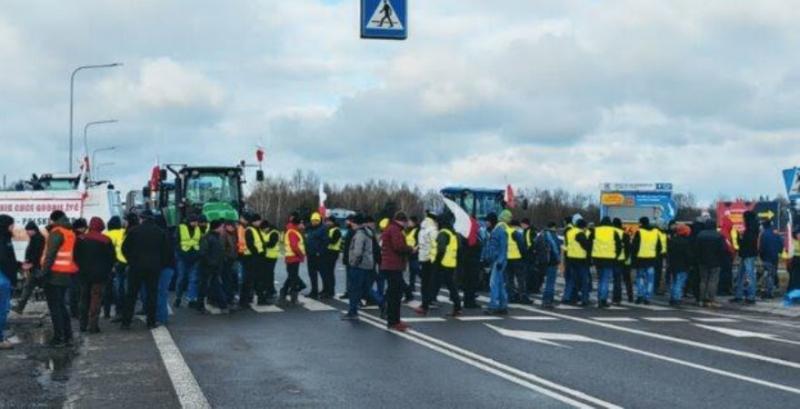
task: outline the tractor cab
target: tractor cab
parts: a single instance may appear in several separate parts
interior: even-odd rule
[[[441,194],[445,197],[455,202],[470,215],[474,215],[479,221],[485,221],[488,214],[493,213],[499,214],[505,208],[504,195],[504,190],[500,189],[475,188],[461,187],[447,187],[441,190]]]

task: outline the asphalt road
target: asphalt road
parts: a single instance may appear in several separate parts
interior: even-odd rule
[[[365,310],[361,321],[349,322],[339,320],[345,302],[304,300],[305,305],[256,311],[248,310],[229,315],[200,315],[186,309],[176,310],[168,329],[154,333],[151,340],[141,328],[124,338],[115,331],[91,340],[93,348],[113,355],[116,347],[126,357],[130,379],[145,377],[146,382],[129,382],[130,388],[114,389],[114,400],[155,407],[274,408],[580,408],[791,408],[800,396],[800,320],[745,313],[711,312],[689,307],[676,309],[660,304],[649,306],[628,305],[612,310],[569,308],[544,311],[536,307],[514,306],[509,317],[485,317],[480,310],[470,310],[462,320],[444,317],[449,310],[444,291],[440,297],[441,308],[420,321],[408,305],[402,311],[414,329],[405,334],[386,331],[377,310]],[[115,375],[111,366],[104,375],[83,371],[84,382],[72,382],[73,407],[104,407],[102,381]],[[341,270],[338,282],[341,292],[344,283]],[[281,280],[285,273],[280,267],[277,276]],[[142,365],[139,375],[135,363]]]

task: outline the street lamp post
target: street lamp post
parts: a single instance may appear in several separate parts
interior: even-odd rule
[[[115,164],[115,162],[106,162],[98,164],[94,167],[97,172],[98,177],[94,180],[100,180],[99,177],[99,169],[102,168],[100,167],[105,168],[116,165]]]
[[[68,167],[69,173],[72,173],[73,165],[73,124],[74,114],[73,116],[74,108],[74,81],[77,73],[82,70],[89,69],[110,68],[124,65],[120,62],[117,62],[108,64],[88,65],[80,66],[73,70],[70,80],[70,115],[69,122],[70,120],[69,129],[69,165]]]
[[[109,124],[119,122],[115,119],[110,119],[106,120],[96,121],[89,122],[85,124],[83,136],[84,140],[84,151],[87,156],[89,152],[88,145],[88,138],[87,133],[89,128],[96,125],[105,124]]]
[[[91,164],[91,168],[97,168],[97,166],[95,166],[97,153],[102,152],[113,151],[117,149],[117,146],[110,146],[112,147],[107,147],[103,148],[95,149],[92,154]]]

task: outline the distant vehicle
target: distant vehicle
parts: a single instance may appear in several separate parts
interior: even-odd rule
[[[469,215],[474,215],[479,221],[485,221],[488,214],[493,213],[499,214],[505,207],[504,195],[505,191],[501,189],[478,188],[462,187],[445,187],[440,191],[442,195],[460,205]]]
[[[336,220],[336,224],[342,229],[346,229],[346,221],[347,217],[352,216],[356,214],[356,212],[351,210],[334,208],[336,209],[327,209],[327,215],[334,218]]]
[[[244,164],[233,167],[196,166],[178,165],[167,165],[160,169],[158,180],[150,184],[155,186],[156,190],[151,190],[149,186],[143,189],[143,195],[148,207],[164,215],[169,226],[175,226],[191,214],[205,215],[209,221],[218,220],[238,220],[240,214],[245,208],[243,189],[244,181]],[[168,180],[168,172],[174,176],[173,180]],[[259,172],[257,179],[262,180],[264,175]]]
[[[601,186],[600,205],[600,217],[620,218],[625,225],[638,225],[640,217],[648,217],[653,225],[665,225],[676,218],[677,212],[677,206],[672,197],[672,191],[673,187],[671,183],[605,183]]]
[[[80,174],[64,174],[58,175],[44,174],[40,176],[35,175],[29,180],[16,183],[13,190],[0,191],[0,211],[15,218],[14,245],[18,258],[23,257],[28,238],[24,230],[25,225],[32,220],[42,229],[47,225],[50,213],[55,210],[63,210],[70,219],[98,217],[107,222],[112,216],[122,216],[122,208],[119,194],[109,182],[99,182],[87,181],[85,192],[79,189]]]

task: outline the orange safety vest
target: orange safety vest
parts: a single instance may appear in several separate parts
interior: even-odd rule
[[[64,239],[64,241],[58,251],[55,259],[50,269],[54,272],[71,275],[75,275],[78,271],[78,267],[75,262],[73,254],[76,242],[76,237],[74,232],[59,226],[55,226],[51,231],[51,234],[57,232],[61,234]],[[46,254],[48,253],[46,248],[43,253],[41,262],[44,266]]]
[[[245,235],[246,229],[241,224],[237,224],[237,239],[238,237],[237,246],[237,250],[239,255],[244,255],[246,248],[246,240]]]

